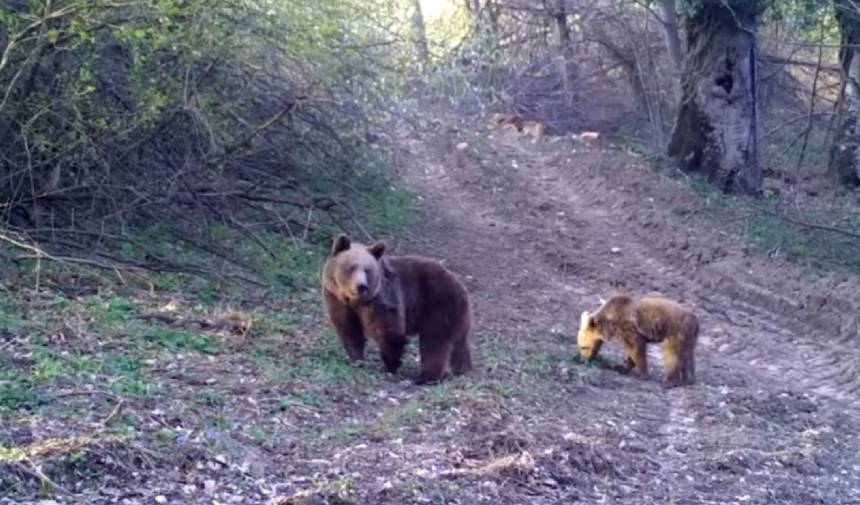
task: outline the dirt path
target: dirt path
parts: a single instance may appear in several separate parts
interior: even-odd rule
[[[704,327],[697,362],[699,384],[690,388],[666,391],[659,387],[660,356],[652,352],[650,381],[572,365],[579,386],[570,390],[570,382],[548,373],[541,387],[551,391],[555,383],[560,394],[532,414],[525,428],[537,438],[532,446],[554,447],[553,440],[540,440],[542,434],[559,435],[553,424],[563,420],[577,449],[555,447],[564,456],[539,458],[529,479],[546,485],[519,489],[531,503],[552,503],[561,498],[603,499],[613,503],[860,503],[860,465],[857,414],[859,353],[850,343],[851,323],[822,311],[812,312],[807,301],[821,296],[813,285],[804,288],[803,275],[737,252],[739,243],[718,230],[698,230],[682,214],[694,206],[684,188],[634,165],[625,154],[577,148],[565,142],[537,145],[499,133],[478,132],[437,139],[404,139],[403,179],[424,201],[424,220],[407,247],[447,259],[449,266],[466,276],[476,300],[478,348],[506,346],[514,353],[552,353],[565,360],[575,353],[572,340],[581,309],[593,309],[614,289],[662,293],[696,308]],[[558,478],[570,470],[587,481]],[[498,376],[505,371],[484,368],[485,376]]]

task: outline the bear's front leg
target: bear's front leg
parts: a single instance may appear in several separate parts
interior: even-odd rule
[[[634,341],[625,341],[624,346],[628,356],[626,363],[626,365],[634,365],[627,369],[629,370],[635,368],[639,374],[643,377],[647,375],[647,360],[646,343],[636,340]]]
[[[630,372],[636,366],[634,361],[628,356],[625,360],[625,362],[617,365],[613,368],[619,373],[626,374]]]
[[[397,336],[389,335],[379,339],[380,353],[387,372],[395,374],[401,365],[406,343],[406,336]]]
[[[325,303],[330,321],[350,360],[353,361],[363,360],[366,340],[359,317],[349,306],[339,300],[333,295],[325,290]]]

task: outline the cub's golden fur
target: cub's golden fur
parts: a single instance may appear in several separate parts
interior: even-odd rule
[[[689,385],[695,382],[695,348],[698,340],[699,322],[694,314],[674,301],[656,297],[646,297],[635,300],[625,295],[615,295],[592,314],[582,312],[577,342],[581,357],[587,361],[595,358],[604,342],[614,339],[620,340],[628,356],[622,370],[627,373],[634,368],[642,375],[647,374],[647,361],[646,344],[662,343],[666,381],[673,386]]]

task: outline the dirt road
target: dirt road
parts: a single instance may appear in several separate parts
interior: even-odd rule
[[[860,503],[860,464],[857,413],[859,353],[856,348],[856,305],[835,286],[856,286],[856,279],[844,277],[835,284],[812,284],[803,270],[746,252],[742,242],[717,226],[702,227],[695,197],[685,185],[656,175],[627,155],[607,150],[584,148],[564,139],[536,144],[509,134],[465,127],[443,139],[404,139],[402,178],[423,200],[423,220],[406,248],[441,257],[467,278],[476,301],[477,339],[486,356],[490,347],[521,356],[550,355],[545,372],[527,376],[486,365],[479,374],[531,388],[545,400],[532,403],[520,413],[528,420],[506,427],[529,440],[519,445],[535,458],[510,481],[481,489],[505,503],[555,503],[578,498],[593,503],[804,503]],[[581,309],[594,309],[616,287],[639,293],[663,293],[696,309],[703,327],[698,356],[698,385],[667,391],[659,387],[661,357],[652,351],[649,381],[573,364],[573,338]],[[610,359],[621,360],[618,348]]]

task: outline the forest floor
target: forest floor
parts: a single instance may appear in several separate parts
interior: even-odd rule
[[[617,503],[622,504],[860,504],[860,280],[854,274],[803,266],[749,245],[750,216],[688,182],[656,173],[641,159],[603,144],[588,148],[567,137],[548,137],[539,142],[480,124],[447,117],[436,136],[403,135],[397,139],[397,179],[416,197],[414,216],[406,230],[388,239],[392,254],[410,252],[440,258],[465,280],[474,301],[475,372],[437,385],[420,387],[409,382],[417,367],[415,348],[397,377],[385,375],[375,353],[363,365],[349,366],[322,318],[318,291],[310,285],[283,302],[246,300],[234,309],[198,306],[172,294],[99,293],[89,307],[37,294],[28,302],[60,314],[37,346],[25,331],[33,313],[9,322],[0,342],[0,357],[9,363],[0,379],[0,401],[11,407],[0,414],[0,491],[0,503],[50,503],[497,504]],[[649,378],[622,375],[601,364],[585,365],[576,360],[575,335],[581,310],[593,310],[616,289],[669,296],[692,308],[702,320],[695,386],[667,390],[661,387],[661,357],[653,349]],[[605,361],[621,361],[620,348],[604,346]]]

